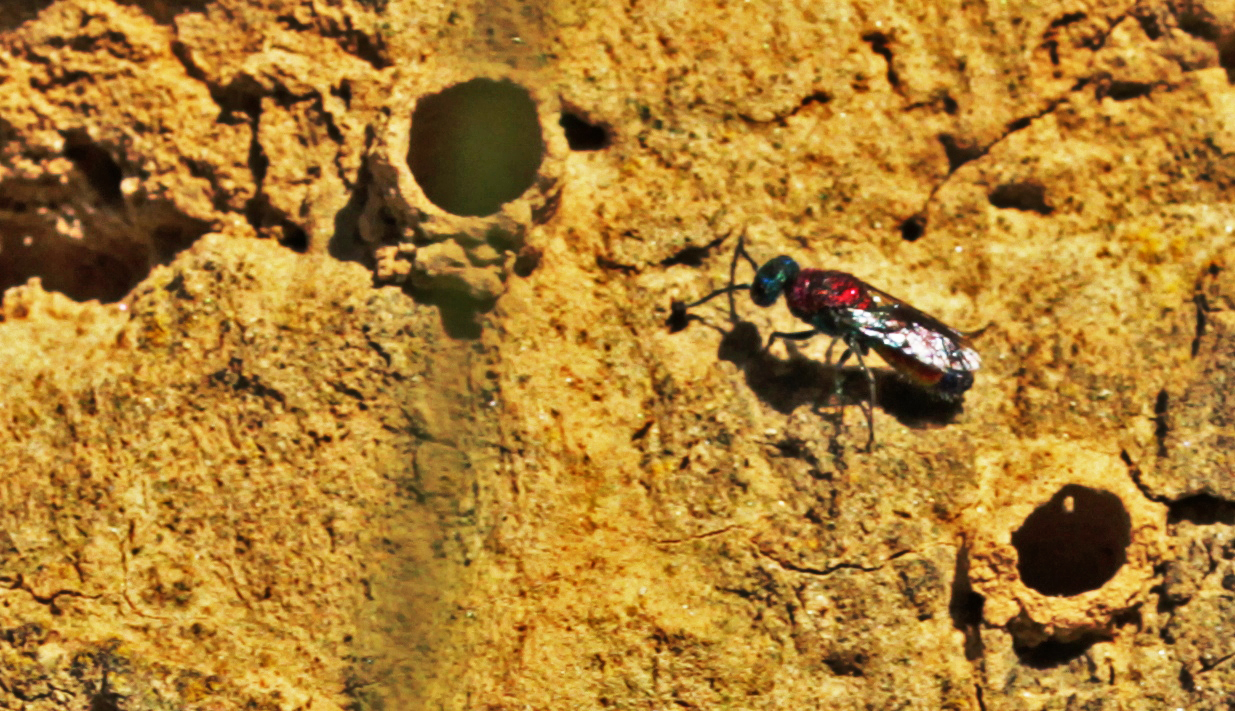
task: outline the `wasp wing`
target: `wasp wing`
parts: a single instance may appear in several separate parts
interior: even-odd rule
[[[954,371],[969,373],[980,368],[981,359],[964,335],[936,318],[882,291],[865,284],[869,298],[865,308],[846,308],[837,316],[859,334],[863,343],[880,354],[889,364],[921,381],[929,384]]]

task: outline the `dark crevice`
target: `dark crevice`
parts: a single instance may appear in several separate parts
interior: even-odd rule
[[[828,104],[832,99],[831,95],[823,91],[816,91],[802,99],[796,107],[783,114],[778,114],[766,119],[756,119],[748,114],[740,113],[734,115],[744,123],[755,125],[771,124],[783,127],[787,125],[787,119],[795,115],[800,111],[813,104]]]
[[[1097,99],[1108,97],[1116,101],[1126,101],[1147,96],[1151,94],[1154,88],[1154,84],[1140,82],[1114,80],[1104,85],[1099,85],[1097,92]]]
[[[1035,120],[1041,117],[1037,115],[1017,118],[1009,123],[1005,135],[1005,137],[1011,133],[1025,129]]]
[[[1204,493],[1193,495],[1168,503],[1168,523],[1175,524],[1182,522],[1186,522],[1196,525],[1235,525],[1235,502]]]
[[[1227,654],[1217,659],[1211,660],[1202,659],[1201,667],[1197,674],[1208,673],[1220,665],[1230,660],[1235,657],[1235,653]]]
[[[1156,396],[1154,407],[1154,434],[1157,445],[1157,457],[1166,458],[1169,454],[1166,442],[1166,438],[1169,433],[1169,426],[1167,418],[1167,414],[1169,407],[1169,394],[1164,387]]]
[[[171,44],[170,48],[172,53],[182,65],[187,75],[193,79],[204,84],[209,84],[208,78],[206,72],[193,60],[190,48],[179,40],[174,40]]]
[[[978,145],[967,139],[959,139],[955,136],[950,134],[941,134],[938,138],[945,151],[949,164],[949,173],[954,172],[966,163],[981,157],[987,152],[987,148]]]
[[[1181,666],[1178,678],[1182,689],[1188,692],[1194,692],[1196,689],[1195,682],[1192,674],[1185,666]]]
[[[969,575],[969,547],[967,543],[958,549],[949,603],[949,611],[954,627],[964,634],[964,653],[967,660],[972,661],[982,658],[984,652],[984,647],[980,632],[982,622],[985,598],[973,589]]]
[[[872,32],[862,36],[863,41],[867,42],[871,47],[872,51],[881,56],[885,59],[887,70],[886,76],[889,83],[894,89],[898,88],[900,84],[899,76],[895,69],[893,59],[893,54],[890,48],[890,38],[882,32]]]
[[[1086,14],[1082,12],[1073,12],[1061,16],[1050,23],[1049,28],[1055,29],[1079,22],[1086,18]]]
[[[781,559],[756,545],[755,549],[757,553],[769,559],[785,569],[800,573],[822,576],[826,576],[842,570],[852,570],[860,572],[874,572],[880,570],[889,562],[903,557],[913,552],[909,550],[899,551],[890,555],[881,564],[868,566],[857,563],[844,562],[821,568],[800,565]]]
[[[539,265],[543,256],[543,249],[532,245],[526,245],[519,250],[513,266],[513,270],[516,275],[523,278],[530,276]]]
[[[1208,315],[1213,309],[1206,294],[1206,281],[1216,278],[1223,269],[1218,263],[1210,262],[1198,278],[1194,290],[1193,301],[1196,311],[1196,318],[1195,333],[1191,347],[1191,354],[1194,358],[1198,356],[1202,340],[1208,328]]]
[[[1224,32],[1221,23],[1201,3],[1187,2],[1173,3],[1170,7],[1174,10],[1179,28],[1189,35],[1208,42],[1217,42]]]
[[[65,145],[64,154],[84,176],[103,204],[110,207],[118,207],[124,202],[120,184],[123,178],[122,169],[109,152],[99,146],[81,129],[64,132]]]
[[[1169,500],[1165,497],[1155,493],[1150,490],[1143,480],[1143,473],[1140,468],[1132,459],[1126,450],[1121,450],[1120,457],[1128,469],[1128,473],[1134,484],[1145,498],[1149,500],[1164,504],[1169,504]]]
[[[1194,303],[1196,308],[1195,321],[1195,334],[1191,346],[1191,355],[1194,359],[1198,356],[1202,339],[1207,329],[1208,318],[1207,313],[1210,309],[1205,294],[1197,292],[1194,296]]]
[[[825,92],[821,91],[817,91],[803,98],[799,104],[799,108],[804,108],[814,103],[825,104],[831,101],[831,96]]]
[[[227,123],[237,122],[247,124],[250,132],[247,165],[253,177],[255,188],[254,195],[246,202],[243,213],[247,222],[259,235],[276,237],[279,243],[300,253],[307,251],[310,241],[307,232],[272,205],[264,190],[264,182],[270,166],[270,160],[259,140],[262,111],[261,102],[261,88],[249,80],[238,79],[214,96],[221,109],[220,121]],[[275,100],[290,101],[290,95],[276,93]]]
[[[1024,182],[1006,183],[998,186],[991,192],[988,198],[993,206],[1002,209],[1015,209],[1028,212],[1034,212],[1045,216],[1050,214],[1055,210],[1047,203],[1045,186],[1035,182],[1026,181]]]
[[[563,130],[570,149],[574,151],[594,151],[604,149],[610,145],[609,132],[603,125],[590,123],[582,114],[571,111],[563,111],[559,120],[559,124]]]
[[[924,235],[926,226],[926,219],[924,215],[920,214],[911,217],[902,222],[900,229],[901,235],[904,240],[909,242],[913,242],[919,239]]]
[[[297,225],[289,223],[283,225],[283,234],[278,240],[281,245],[302,254],[307,252],[310,242],[309,235],[304,229]]]
[[[1091,633],[1073,641],[1064,642],[1052,639],[1032,647],[1020,647],[1014,646],[1014,651],[1022,664],[1031,668],[1042,670],[1053,669],[1066,664],[1085,655],[1095,643],[1102,641],[1109,641],[1110,637]]]
[[[327,246],[328,253],[337,260],[357,262],[371,269],[374,262],[371,248],[365,244],[360,234],[360,221],[364,212],[365,204],[369,197],[369,189],[372,178],[367,166],[362,165],[357,175],[356,183],[352,189],[347,202],[334,216],[334,229]]]
[[[1164,35],[1164,31],[1157,15],[1152,8],[1147,5],[1138,3],[1129,10],[1129,14],[1135,19],[1140,26],[1142,30],[1151,41],[1157,41]]]
[[[638,268],[632,265],[623,264],[603,255],[597,255],[596,262],[597,266],[605,270],[616,271],[628,276],[638,273]]]
[[[864,652],[852,650],[844,650],[842,651],[834,651],[821,660],[835,676],[858,677],[864,677],[864,668],[870,657]]]
[[[1235,84],[1235,32],[1227,32],[1217,41],[1218,57],[1219,65],[1225,69],[1228,78],[1228,82]]]

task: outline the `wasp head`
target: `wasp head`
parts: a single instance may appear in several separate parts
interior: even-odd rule
[[[770,260],[758,269],[754,280],[750,288],[751,297],[754,303],[762,307],[768,307],[775,303],[786,287],[797,275],[800,269],[797,263],[788,256],[779,256]]]

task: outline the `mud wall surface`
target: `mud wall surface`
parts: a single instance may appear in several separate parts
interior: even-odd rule
[[[1220,2],[960,3],[415,3],[396,0],[21,0],[0,6],[0,627],[0,706],[27,709],[1167,709],[1225,709],[1235,703],[1235,372],[1235,5]],[[972,389],[952,401],[911,383],[871,350],[843,361],[826,335],[765,345],[771,333],[806,329],[780,302],[762,310],[741,289],[678,314],[670,306],[752,278],[738,238],[756,263],[785,254],[803,266],[849,272],[960,331],[982,358]]]

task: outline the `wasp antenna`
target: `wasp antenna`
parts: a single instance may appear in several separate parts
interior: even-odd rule
[[[749,254],[745,249],[744,244],[746,233],[745,228],[739,238],[737,246],[735,250],[735,254],[731,271],[735,272],[736,268],[736,264],[739,256],[746,259],[754,271],[758,271],[758,263]]]

